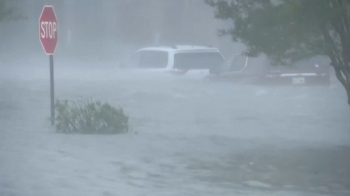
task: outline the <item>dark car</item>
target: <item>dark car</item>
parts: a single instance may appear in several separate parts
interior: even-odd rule
[[[236,83],[253,84],[280,85],[330,85],[330,66],[325,59],[318,57],[311,58],[307,60],[290,65],[272,65],[265,60],[252,58],[242,55],[234,55],[223,64],[221,73],[216,75],[211,75],[207,78],[232,81]]]

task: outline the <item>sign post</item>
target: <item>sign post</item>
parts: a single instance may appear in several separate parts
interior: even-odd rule
[[[50,73],[50,80],[51,112],[51,125],[55,125],[55,118],[54,97],[54,63],[53,56],[55,52],[56,47],[58,38],[57,35],[57,19],[52,5],[45,5],[43,9],[39,18],[39,39],[41,43],[46,54],[49,55]]]
[[[54,68],[53,59],[53,55],[49,55],[50,61],[50,99],[51,105],[50,103],[51,107],[51,125],[55,125],[55,116],[54,99]]]

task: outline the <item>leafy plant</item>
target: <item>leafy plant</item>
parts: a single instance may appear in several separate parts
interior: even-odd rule
[[[75,102],[66,100],[63,101],[57,100],[55,104],[56,116],[56,131],[63,133],[84,133],[93,134],[91,133],[103,134],[122,133],[128,131],[129,127],[128,122],[128,116],[125,115],[122,108],[117,109],[107,103],[102,103],[98,101],[94,101],[92,99],[88,100],[80,100]]]

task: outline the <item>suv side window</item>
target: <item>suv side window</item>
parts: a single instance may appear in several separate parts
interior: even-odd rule
[[[174,66],[172,67],[185,70],[194,69],[219,69],[223,63],[225,61],[224,60],[220,53],[214,52],[188,52],[184,53],[179,53],[175,54],[174,59]]]

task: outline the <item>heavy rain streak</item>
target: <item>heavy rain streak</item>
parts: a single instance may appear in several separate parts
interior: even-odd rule
[[[350,42],[348,38],[350,26],[350,3],[345,0],[334,1],[328,0],[262,1],[244,0],[16,0],[0,0],[0,196],[60,196],[64,195],[105,196],[119,195],[128,196],[176,196],[199,195],[203,196],[266,195],[350,195],[350,110],[348,100],[350,89]],[[311,13],[317,14],[337,6],[343,10],[343,23],[328,23],[319,31]],[[43,8],[48,5],[52,6],[57,20],[51,15],[41,16]],[[328,47],[331,39],[340,46],[335,49]],[[322,14],[318,21],[339,15]],[[45,44],[55,44],[57,38],[57,46],[49,45],[50,52],[44,52]],[[304,13],[300,5],[317,11]],[[344,52],[334,56],[342,48]]]

